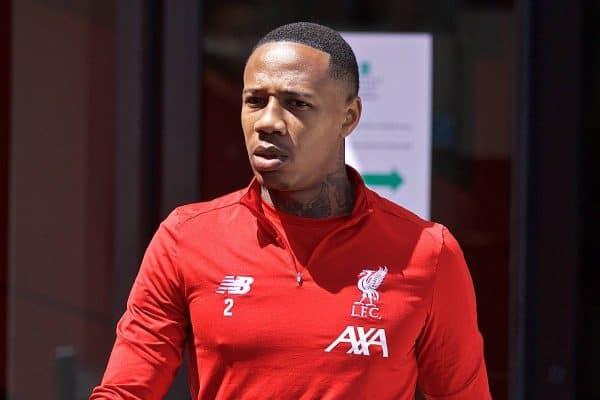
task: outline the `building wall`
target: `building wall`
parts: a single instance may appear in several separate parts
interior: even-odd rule
[[[86,365],[98,364],[107,357],[112,340],[111,265],[112,154],[114,99],[113,35],[111,30],[109,2],[93,1],[72,2],[20,0],[13,3],[12,104],[10,199],[8,358],[7,362],[9,399],[57,398],[62,392],[60,370],[65,361],[77,360],[81,386],[86,380]]]

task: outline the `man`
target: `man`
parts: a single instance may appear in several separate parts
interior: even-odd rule
[[[428,399],[490,399],[481,339],[477,328],[473,286],[458,243],[444,227],[424,220],[368,190],[357,173],[344,165],[344,139],[357,125],[361,115],[356,58],[347,43],[334,30],[315,24],[297,23],[279,27],[261,39],[248,59],[244,73],[241,119],[254,180],[248,188],[209,202],[179,207],[164,221],[149,246],[129,298],[128,307],[117,328],[117,338],[102,384],[94,390],[91,399],[159,399],[165,394],[180,363],[183,347],[189,349],[189,377],[192,399],[364,399],[414,399],[417,384]]]

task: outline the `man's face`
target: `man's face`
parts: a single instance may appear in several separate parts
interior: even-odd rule
[[[241,120],[251,167],[259,182],[267,188],[284,191],[299,191],[319,188],[327,175],[337,170],[344,164],[342,149],[344,137],[350,133],[355,123],[349,124],[348,87],[345,82],[332,78],[329,73],[329,54],[305,45],[288,42],[276,42],[259,46],[250,57],[244,70],[244,84]]]

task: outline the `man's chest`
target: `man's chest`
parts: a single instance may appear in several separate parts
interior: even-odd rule
[[[186,257],[189,314],[196,348],[201,352],[229,361],[269,359],[274,353],[301,359],[331,358],[340,361],[350,357],[361,357],[366,361],[376,359],[386,363],[402,363],[414,357],[414,346],[428,312],[431,293],[431,266],[411,262],[412,258],[396,252],[367,247],[357,248],[340,246],[334,250],[324,252],[307,266],[299,266],[285,247],[267,246],[255,249],[241,249],[235,246],[221,246],[220,252],[200,252],[194,257]],[[298,271],[302,273],[303,280],[300,286],[296,279]]]

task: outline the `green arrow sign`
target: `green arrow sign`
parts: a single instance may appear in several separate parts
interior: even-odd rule
[[[404,180],[396,171],[392,171],[387,174],[366,173],[362,175],[362,176],[366,184],[372,186],[387,186],[394,190],[403,184]]]

